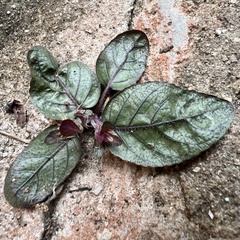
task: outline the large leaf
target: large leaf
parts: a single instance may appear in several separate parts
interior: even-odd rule
[[[73,170],[81,158],[82,151],[79,139],[76,137],[71,139],[58,141],[57,143],[50,145],[44,143],[45,139],[52,131],[56,130],[56,126],[51,126],[38,135],[22,153],[17,158],[10,167],[5,180],[4,193],[6,198],[11,205],[15,207],[25,208],[30,207],[38,203],[43,201],[55,191],[55,190],[66,178]]]
[[[97,74],[98,78],[103,85],[111,88],[115,90],[122,90],[127,87],[137,82],[143,73],[145,69],[146,62],[149,51],[149,43],[147,37],[143,32],[136,30],[132,30],[123,33],[119,35],[108,44],[105,48],[100,54],[97,60],[96,69]]]
[[[65,66],[59,68],[56,60],[48,50],[41,46],[37,46],[28,51],[28,63],[30,67],[32,79],[30,85],[30,95],[35,106],[45,115],[57,120],[72,119],[74,118],[74,114],[78,107],[87,108],[93,107],[98,101],[100,94],[100,85],[94,72],[84,64],[75,61],[65,65]]]
[[[233,107],[231,103],[213,96],[185,90],[170,84],[158,82],[150,82],[152,83],[139,84],[126,89],[113,97],[107,105],[103,113],[103,121],[107,121],[114,125],[116,133],[123,141],[122,145],[117,147],[109,146],[110,151],[114,154],[125,160],[144,166],[162,166],[175,164],[191,158],[197,155],[201,152],[207,149],[217,141],[225,134],[233,119]]]

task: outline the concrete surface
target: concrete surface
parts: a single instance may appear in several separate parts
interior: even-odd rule
[[[21,210],[12,208],[5,200],[3,194],[3,184],[6,173],[11,163],[26,145],[13,139],[0,135],[0,158],[1,164],[0,184],[0,239],[18,240],[39,239],[151,239],[237,239],[240,235],[239,227],[240,217],[239,209],[240,197],[239,186],[240,145],[239,108],[240,86],[239,61],[240,29],[239,25],[240,7],[238,0],[136,0],[66,1],[10,1],[2,0],[0,4],[0,100],[0,130],[30,140],[52,122],[36,110],[30,102],[28,93],[30,77],[26,61],[26,53],[31,46],[40,44],[47,47],[62,63],[79,60],[87,64],[93,69],[98,55],[107,43],[118,34],[130,28],[142,30],[148,35],[150,42],[150,53],[147,70],[142,81],[158,80],[171,82],[180,86],[219,96],[232,101],[235,107],[235,120],[227,135],[211,149],[192,160],[176,166],[164,168],[146,168],[127,163],[111,155],[107,152],[102,156],[98,155],[91,139],[86,139],[89,145],[88,156],[82,162],[67,182],[65,187],[59,197],[49,205],[41,204],[32,210]],[[16,98],[27,105],[29,121],[26,127],[22,128],[17,127],[13,117],[4,111],[5,103]],[[80,191],[85,187],[93,188],[91,191]]]

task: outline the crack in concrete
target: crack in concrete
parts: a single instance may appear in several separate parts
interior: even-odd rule
[[[54,217],[55,211],[55,204],[50,203],[48,207],[49,208],[48,210],[44,215],[44,221],[43,219],[44,226],[44,230],[40,239],[41,240],[51,240],[54,235],[54,234],[58,227],[58,224]]]
[[[128,30],[131,30],[133,27],[133,20],[135,16],[135,11],[137,3],[137,0],[134,0],[132,4],[131,9],[130,15],[128,23]]]
[[[53,198],[51,197],[47,200],[46,205],[49,209],[47,211],[43,213],[44,215],[43,219],[44,229],[42,234],[40,240],[51,240],[56,234],[60,226],[55,214],[57,210],[58,203],[63,196],[64,195],[68,193],[80,192],[85,191],[90,191],[93,189],[90,187],[81,187],[67,191],[66,190],[67,186],[71,183],[72,179],[71,181],[68,177],[63,184],[58,187],[57,194]],[[87,148],[85,145],[85,152],[87,152]],[[88,158],[86,154],[83,158]],[[74,171],[78,168],[76,167]],[[89,133],[92,135],[92,132]],[[71,177],[73,174],[72,172]]]
[[[180,171],[175,173],[177,174],[178,177],[179,183],[181,189],[181,193],[183,198],[184,208],[185,206],[184,213],[185,217],[187,218],[190,223],[191,221],[190,212],[188,207],[186,194],[185,191],[184,185],[182,180]]]
[[[62,187],[61,190],[54,199],[48,200],[50,201],[46,203],[46,205],[48,209],[44,214],[43,219],[44,229],[42,234],[40,240],[50,240],[55,236],[55,232],[58,230],[59,226],[58,222],[55,216],[56,207],[58,204],[58,202],[61,198],[63,194],[65,194],[64,188],[65,190],[66,185]]]

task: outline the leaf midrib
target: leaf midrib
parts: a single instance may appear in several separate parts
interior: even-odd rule
[[[182,118],[178,118],[162,122],[155,123],[151,124],[140,125],[128,126],[113,126],[113,129],[116,131],[129,131],[149,129],[154,128],[167,124],[176,123],[176,122],[185,121],[185,120],[195,118],[203,115],[211,111],[205,111],[201,113],[191,116],[184,117]],[[216,110],[218,110],[217,108]]]
[[[134,43],[132,48],[127,52],[123,61],[118,67],[114,74],[113,75],[109,80],[103,92],[96,109],[95,112],[98,115],[101,110],[102,107],[108,93],[110,87],[111,88],[113,82],[116,77],[126,62],[128,58],[129,53],[135,48],[135,44],[141,37],[141,35],[139,35],[137,39],[134,40]]]
[[[17,189],[14,194],[17,195],[18,192],[37,175],[37,177],[39,173],[42,169],[48,162],[49,161],[57,155],[57,153],[59,153],[68,143],[68,141],[67,141],[65,142],[64,142],[59,146],[57,148],[51,155],[47,157],[45,161],[36,169],[32,175],[21,184]]]

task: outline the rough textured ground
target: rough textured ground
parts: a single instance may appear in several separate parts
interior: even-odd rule
[[[61,195],[49,207],[43,204],[32,210],[21,210],[12,208],[6,201],[3,195],[3,183],[7,170],[16,157],[26,145],[11,138],[0,135],[0,217],[0,239],[149,239],[238,239],[240,235],[240,176],[239,172],[240,160],[240,98],[240,4],[238,0],[164,0],[140,0],[62,1],[10,1],[2,0],[0,4],[0,124],[0,130],[30,140],[51,123],[31,105],[28,92],[30,78],[26,60],[26,53],[31,46],[40,44],[45,46],[63,63],[74,60],[79,60],[87,64],[93,69],[97,56],[107,42],[120,33],[130,28],[144,30],[150,39],[151,51],[146,72],[142,81],[158,80],[171,82],[181,86],[221,97],[231,101],[235,107],[235,119],[227,135],[207,152],[192,160],[176,166],[164,168],[144,168],[123,161],[107,153],[101,157],[94,151],[90,139],[88,157],[84,159],[69,180]],[[9,100],[17,99],[26,104],[29,117],[28,123],[23,129],[17,126],[13,116],[5,113],[4,107]],[[70,191],[89,186],[93,191]]]

